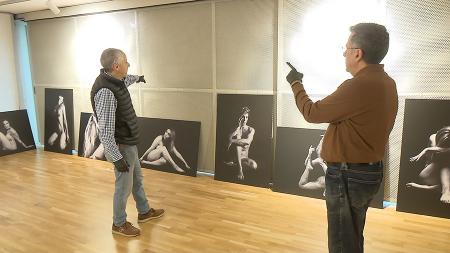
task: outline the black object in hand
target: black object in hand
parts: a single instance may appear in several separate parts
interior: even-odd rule
[[[138,82],[141,82],[146,83],[146,81],[144,77],[144,75],[140,76],[139,77]]]
[[[286,77],[286,80],[292,85],[293,82],[296,81],[302,82],[303,74],[297,71],[296,69],[293,65],[288,62],[286,62],[287,64],[291,69],[291,70]]]
[[[123,158],[119,160],[115,162],[114,161],[114,165],[117,170],[117,171],[122,172],[128,172],[129,170],[129,166],[125,159]]]

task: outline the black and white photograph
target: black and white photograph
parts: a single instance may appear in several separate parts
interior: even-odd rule
[[[216,141],[215,172],[215,179],[218,180],[262,187],[268,187],[272,168],[272,113],[273,97],[270,95],[249,95],[219,94],[217,101],[217,118]]]
[[[405,111],[403,131],[399,182],[397,210],[406,212],[446,218],[450,218],[450,118],[448,117],[450,109],[450,101],[446,100],[433,100],[407,99],[405,103]]]
[[[162,171],[191,176],[196,176],[197,172],[200,131],[200,122],[152,118],[147,118],[139,117],[140,138],[138,146],[139,158],[142,167]]]
[[[320,154],[322,147],[322,143],[325,132],[324,130],[299,128],[277,127],[277,141],[275,155],[275,165],[273,173],[273,191],[321,199],[325,199],[325,176],[327,168],[326,162],[321,158]],[[379,191],[372,201],[370,207],[383,208],[383,197],[384,191],[382,186]]]
[[[97,119],[93,113],[82,112],[80,116],[79,140],[78,145],[78,155],[82,157],[98,160],[106,161],[106,159],[104,151],[104,147],[99,138],[99,131]]]
[[[16,111],[0,112],[0,156],[17,153],[34,149],[36,148],[35,145],[31,128],[29,121],[28,115],[26,110],[18,110]]]
[[[55,89],[45,88],[45,129],[44,142],[45,150],[59,153],[72,154],[74,142],[74,129],[73,100],[73,90],[69,89]]]

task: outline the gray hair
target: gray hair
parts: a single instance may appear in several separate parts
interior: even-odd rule
[[[111,72],[112,68],[112,65],[118,63],[118,59],[125,56],[125,54],[122,50],[114,48],[108,48],[103,51],[101,55],[100,62],[102,66],[106,72]]]
[[[353,46],[360,48],[363,52],[363,59],[366,63],[371,64],[376,64],[380,63],[387,53],[389,48],[389,34],[384,26],[379,24],[371,23],[360,23],[356,25],[351,27],[350,26],[350,31],[354,34],[351,39]]]

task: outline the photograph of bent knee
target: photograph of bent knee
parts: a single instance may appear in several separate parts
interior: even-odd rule
[[[405,103],[405,113],[400,166],[399,189],[397,210],[408,212],[446,218],[450,218],[450,121],[448,114],[450,107],[450,101],[444,100],[407,99]]]
[[[31,128],[29,121],[27,110],[18,110],[16,111],[0,112],[0,156],[21,152],[29,150],[36,149]]]
[[[268,187],[272,167],[272,164],[270,160],[272,143],[271,142],[272,96],[266,95],[249,95],[227,94],[219,94],[217,97],[217,120],[215,160],[215,179],[218,180],[237,183],[263,187]]]
[[[45,88],[45,121],[44,146],[45,150],[60,153],[71,154],[74,147],[74,124],[73,101],[73,89],[61,89]]]
[[[200,122],[179,120],[151,118],[140,117],[138,122],[141,133],[138,146],[139,154],[139,160],[142,167],[152,169],[196,177],[197,173],[199,145],[200,131]]]
[[[78,156],[97,160],[101,160],[106,161],[105,153],[103,144],[100,142],[98,122],[94,114],[92,113],[81,112],[80,117],[79,137],[78,146]]]

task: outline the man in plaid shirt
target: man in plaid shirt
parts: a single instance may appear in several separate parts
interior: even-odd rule
[[[139,131],[137,121],[137,117],[127,87],[135,82],[145,82],[144,76],[140,76],[126,75],[130,65],[124,52],[118,49],[110,48],[103,51],[100,61],[103,68],[94,83],[91,92],[91,103],[99,125],[99,134],[100,140],[105,148],[105,155],[108,161],[114,163],[115,177],[115,189],[113,203],[113,218],[112,233],[119,234],[125,236],[136,236],[140,234],[140,230],[127,221],[126,206],[128,198],[131,192],[135,200],[138,213],[138,222],[146,222],[152,219],[161,217],[164,213],[164,209],[156,209],[150,208],[143,186],[143,179],[136,145],[139,139]]]

